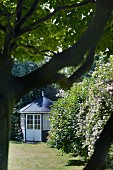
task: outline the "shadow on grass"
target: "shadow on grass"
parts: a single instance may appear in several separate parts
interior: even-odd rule
[[[10,141],[10,143],[15,144],[23,144],[23,142],[21,141]]]
[[[10,143],[15,144],[41,144],[43,142],[37,142],[25,141],[26,142],[22,141],[18,141],[14,140],[16,141],[10,141]],[[43,143],[45,143],[44,141]]]
[[[85,165],[85,161],[81,160],[69,160],[66,166],[84,166]]]

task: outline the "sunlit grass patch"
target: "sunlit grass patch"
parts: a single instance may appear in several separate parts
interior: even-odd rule
[[[68,163],[73,162],[74,157],[73,159],[70,155],[64,154],[63,155],[58,150],[54,148],[50,148],[46,143],[41,143],[31,144],[25,143],[19,144],[10,142],[9,157],[9,170],[82,170],[83,166],[81,165],[76,166],[75,164],[70,164]]]

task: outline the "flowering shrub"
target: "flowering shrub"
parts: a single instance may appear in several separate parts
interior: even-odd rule
[[[51,115],[51,131],[49,137],[49,143],[51,143],[57,148],[67,153],[73,153],[77,155],[84,156],[85,159],[89,158],[92,154],[94,150],[94,146],[95,142],[99,137],[99,133],[100,134],[110,115],[112,110],[113,110],[113,57],[112,55],[107,63],[98,63],[98,65],[95,69],[90,78],[84,78],[82,82],[76,83],[69,91],[65,92],[64,91],[63,97],[58,100],[54,105],[52,108]]]

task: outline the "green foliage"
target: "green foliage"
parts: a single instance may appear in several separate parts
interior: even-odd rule
[[[10,136],[10,140],[17,141],[18,142],[22,142],[23,138],[23,134],[22,131],[20,127],[20,112],[19,114],[15,108],[14,111],[11,117],[11,127]]]
[[[13,57],[16,58],[23,60],[21,59],[28,59],[38,61],[43,60],[43,53],[41,53],[41,51],[50,50],[54,52],[58,52],[58,48],[61,47],[64,49],[73,44],[77,39],[83,33],[86,28],[88,21],[90,17],[90,12],[88,15],[88,13],[93,7],[94,6],[90,5],[86,7],[84,7],[84,11],[82,8],[69,10],[70,11],[63,11],[59,12],[52,17],[52,18],[47,20],[47,21],[40,23],[39,27],[35,30],[29,33],[27,33],[16,39],[16,44],[17,42],[18,47],[13,53]],[[51,10],[57,8],[55,7],[66,5],[73,4],[73,1],[57,1],[48,1],[41,0],[35,12],[25,24],[25,26],[27,26],[36,21],[46,16],[50,13],[51,13]],[[11,22],[12,26],[14,26],[15,20],[17,1],[2,0],[0,4],[0,10],[8,12],[12,14],[10,17],[11,17]],[[23,48],[22,44],[28,44],[36,47],[37,49],[38,53],[34,55],[30,49],[26,50],[27,49]],[[25,1],[24,4],[24,9],[22,15],[23,15],[27,12],[29,8],[32,3],[31,1]],[[3,26],[7,26],[7,17],[3,15],[0,17],[0,21]],[[4,39],[5,35],[2,31],[2,35],[1,40]],[[4,42],[4,41],[0,42],[1,48]],[[82,21],[82,15],[86,16],[85,17]],[[76,38],[75,36],[76,33]],[[29,51],[29,56],[28,54]]]
[[[104,59],[103,61],[101,57],[97,64],[97,66],[94,71],[90,76],[90,78],[84,78],[82,82],[75,84],[68,92],[64,92],[63,98],[60,98],[54,105],[51,112],[51,130],[48,142],[52,143],[57,148],[62,150],[67,153],[71,152],[78,155],[83,156],[84,156],[85,159],[89,158],[92,154],[94,150],[94,146],[95,142],[99,137],[99,135],[101,132],[110,115],[113,110],[113,56],[111,56],[108,62],[104,63]]]
[[[17,48],[13,51],[12,56],[13,54],[13,58],[17,58],[19,60],[30,60],[38,62],[45,60],[45,56],[49,56],[50,57],[55,53],[59,51],[59,46],[63,50],[67,48],[76,42],[81,36],[85,31],[94,13],[94,6],[93,4],[89,4],[84,6],[80,8],[71,9],[67,10],[63,10],[58,12],[50,18],[45,20],[44,22],[40,22],[39,20],[47,16],[54,11],[57,7],[61,6],[70,5],[81,2],[81,0],[74,1],[72,0],[68,1],[66,0],[52,1],[48,0],[50,1],[41,0],[38,5],[35,11],[31,16],[25,23],[23,27],[26,27],[36,21],[39,21],[39,24],[37,24],[37,29],[35,29],[24,34],[19,37],[15,38],[14,42],[17,44]],[[10,23],[12,27],[15,25],[16,19],[16,14],[17,0],[9,1],[11,0],[2,0],[0,3],[0,22],[2,26],[6,27],[7,25],[7,15],[9,12],[10,18]],[[112,41],[111,37],[112,33],[112,16],[111,19],[108,23],[104,33],[104,37],[100,43],[98,47],[97,52],[100,52],[100,46],[102,51],[106,51],[107,47],[110,51],[106,53],[112,54]],[[33,1],[27,0],[29,1],[24,1],[23,9],[22,13],[22,17],[27,13],[30,8],[31,4],[32,6]],[[1,39],[0,43],[0,47],[1,49],[4,43],[5,33],[6,32],[4,32],[0,30]],[[25,45],[31,46],[35,48],[35,52],[32,48],[25,48]],[[50,51],[50,53],[47,52]]]
[[[86,149],[82,147],[82,143],[84,139],[85,141],[85,133],[83,136],[83,131],[80,130],[81,123],[84,124],[83,122],[85,118],[85,114],[81,112],[80,114],[80,112],[82,104],[85,102],[88,92],[88,88],[86,88],[88,85],[88,81],[84,79],[84,86],[83,83],[79,83],[70,90],[71,91],[65,92],[65,96],[57,101],[54,105],[51,112],[52,114],[51,120],[52,128],[50,135],[50,140],[54,141],[55,146],[59,149],[61,149],[65,152],[67,153],[72,152],[72,153],[81,155],[88,154],[86,153]],[[85,127],[84,129],[84,134],[85,132]]]

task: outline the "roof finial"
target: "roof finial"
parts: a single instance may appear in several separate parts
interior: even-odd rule
[[[44,91],[42,91],[42,98],[44,95]]]

